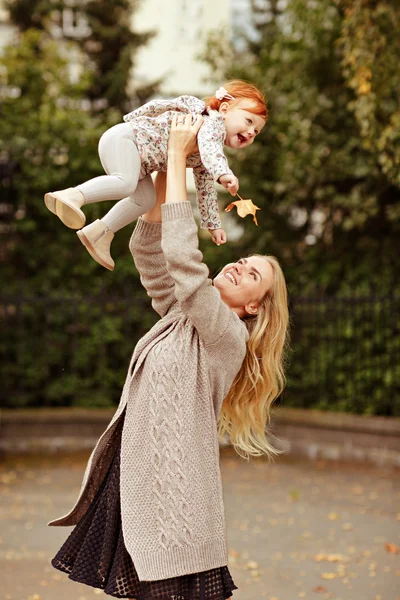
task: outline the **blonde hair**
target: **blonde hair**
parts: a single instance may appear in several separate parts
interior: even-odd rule
[[[288,332],[289,318],[286,283],[282,270],[276,257],[254,254],[265,259],[273,268],[273,284],[260,303],[257,316],[243,319],[249,332],[246,355],[241,367],[222,405],[218,420],[218,434],[222,441],[227,433],[229,440],[238,454],[247,460],[251,456],[267,455],[269,460],[282,453],[271,445],[268,439],[271,407],[273,403],[281,393],[285,385],[284,365],[289,336]]]

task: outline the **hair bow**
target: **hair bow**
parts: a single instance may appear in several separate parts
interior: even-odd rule
[[[226,89],[224,87],[220,87],[217,91],[216,89],[215,95],[218,100],[223,100],[224,98],[233,100],[234,99],[235,99],[232,95],[228,93]]]

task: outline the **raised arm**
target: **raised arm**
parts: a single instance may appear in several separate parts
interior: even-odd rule
[[[205,120],[199,131],[197,138],[201,160],[204,166],[216,182],[222,175],[233,173],[229,166],[227,159],[224,153],[224,143],[226,132],[223,120],[217,115],[210,115]]]
[[[201,220],[201,228],[206,229],[217,229],[221,227],[221,223],[217,198],[214,181],[212,175],[203,166],[193,167],[193,174],[195,182],[198,203]]]
[[[168,161],[166,202],[162,207],[162,246],[166,260],[168,270],[175,283],[175,296],[183,313],[189,318],[206,344],[210,346],[224,336],[228,339],[240,330],[244,336],[245,329],[237,315],[223,302],[217,289],[213,287],[207,266],[203,262],[203,257],[198,247],[198,234],[190,203],[187,199],[185,175],[186,161],[185,145],[188,128],[195,130],[196,126],[190,126],[192,117],[188,116],[183,126],[176,125],[176,118],[172,121],[171,134],[178,128],[176,137],[170,135]],[[178,133],[180,126],[182,135]]]
[[[152,305],[155,311],[162,317],[166,314],[176,301],[174,293],[174,281],[168,272],[164,255],[161,246],[161,206],[165,199],[166,179],[166,174],[161,172],[156,175],[155,188],[157,200],[154,208],[138,219],[136,227],[131,237],[130,246],[140,277],[141,282],[152,299]],[[149,175],[146,179],[141,181],[142,185],[154,186]]]

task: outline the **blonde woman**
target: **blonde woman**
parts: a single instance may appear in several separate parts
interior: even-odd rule
[[[48,524],[56,526],[77,525],[52,561],[54,567],[67,573],[71,579],[101,589],[111,596],[141,600],[225,600],[236,588],[228,569],[226,529],[219,459],[218,435],[228,434],[237,452],[245,457],[278,454],[267,439],[266,431],[271,405],[282,390],[284,379],[282,364],[288,325],[286,288],[283,274],[276,260],[268,256],[250,256],[225,266],[212,282],[198,247],[197,228],[187,196],[185,181],[186,157],[196,151],[196,135],[202,121],[200,116],[193,125],[189,114],[183,121],[173,120],[169,139],[166,195],[162,177],[157,184],[157,202],[153,209],[138,220],[130,245],[143,284],[152,298],[152,305],[162,318],[139,342],[133,353],[119,407],[91,454],[77,502],[68,514]]]

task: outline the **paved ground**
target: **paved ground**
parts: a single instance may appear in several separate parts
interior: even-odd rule
[[[334,463],[329,461],[310,462],[280,456],[272,467],[263,458],[248,463],[236,457],[230,449],[224,449],[221,454],[230,559],[229,566],[234,580],[239,589],[234,592],[232,600],[295,600],[299,599],[366,600],[400,600],[400,471],[355,464]],[[47,521],[63,514],[75,503],[87,458],[86,454],[48,458],[7,457],[0,468],[1,495],[0,500],[0,598],[7,600],[90,600],[105,594],[101,591],[73,582],[50,565],[50,561],[72,528],[52,528],[46,526]]]

